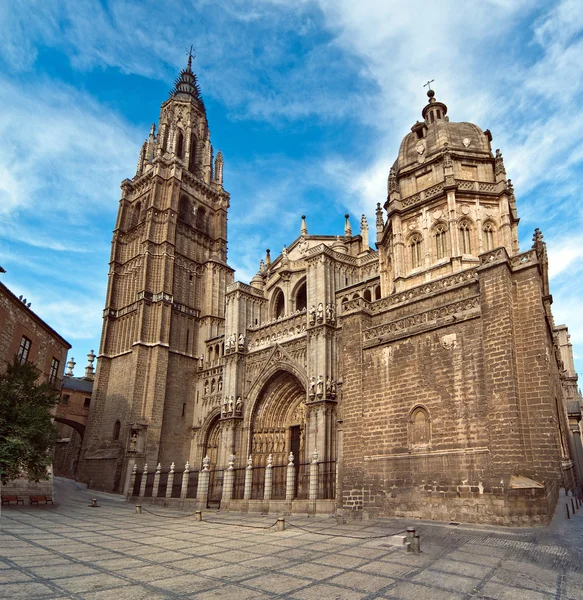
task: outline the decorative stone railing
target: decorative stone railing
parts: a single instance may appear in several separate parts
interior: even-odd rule
[[[413,315],[367,329],[364,333],[364,338],[365,342],[375,340],[386,341],[395,337],[401,337],[421,329],[426,329],[437,323],[439,319],[455,315],[457,320],[459,315],[471,312],[480,307],[480,296],[475,296],[463,300],[439,307]]]
[[[304,335],[307,329],[307,316],[305,310],[297,314],[285,317],[265,325],[253,328],[248,330],[247,343],[247,348],[251,351],[278,342],[284,341]]]
[[[478,277],[476,268],[465,270],[459,273],[431,282],[420,285],[403,292],[394,294],[372,303],[369,307],[373,313],[378,313],[399,304],[429,296],[432,294],[477,281]]]

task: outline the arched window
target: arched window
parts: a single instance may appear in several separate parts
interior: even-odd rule
[[[115,441],[119,439],[121,425],[119,420],[116,420],[113,430],[113,440]]]
[[[195,135],[192,135],[189,154],[189,167],[188,167],[191,172],[196,172],[197,162],[197,157],[198,141]]]
[[[447,231],[445,224],[439,224],[434,231],[436,258],[436,259],[441,260],[447,256],[447,243],[446,239]]]
[[[470,224],[465,220],[459,223],[460,249],[463,254],[471,254],[471,247]]]
[[[279,288],[275,294],[273,306],[275,311],[273,313],[275,318],[283,317],[285,313],[285,301],[283,292]]]
[[[372,298],[370,289],[366,289],[363,294],[363,297],[365,301],[371,302]]]
[[[133,227],[137,225],[139,221],[141,210],[141,204],[142,203],[138,202],[130,208],[129,216],[129,227]]]
[[[184,144],[184,136],[182,132],[183,131],[179,131],[178,136],[176,147],[176,154],[179,158],[183,158]]]
[[[188,222],[190,214],[190,201],[184,196],[182,196],[179,201],[178,214],[178,218],[184,222]]]
[[[306,282],[304,281],[297,290],[295,300],[295,306],[296,310],[305,310],[307,307],[307,291]]]
[[[409,421],[409,436],[410,446],[413,448],[425,447],[429,446],[431,433],[430,430],[430,422],[429,415],[423,407],[417,407],[411,413]]]
[[[488,222],[484,226],[483,230],[484,236],[483,235],[484,242],[484,246],[486,251],[492,250],[494,247],[494,228],[492,224]]]
[[[420,234],[414,234],[409,240],[409,249],[411,265],[411,269],[416,269],[422,265],[422,238]]]
[[[205,218],[206,214],[204,208],[200,207],[198,208],[196,220],[196,225],[199,230],[204,231],[205,229]]]
[[[381,297],[381,287],[377,285],[375,288],[375,300],[379,300]]]

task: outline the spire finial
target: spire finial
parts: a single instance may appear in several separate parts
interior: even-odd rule
[[[344,235],[347,237],[352,237],[352,231],[349,219],[349,213],[345,214],[345,220]]]
[[[195,56],[193,53],[193,45],[191,45],[189,49],[187,51],[188,61],[187,66],[187,70],[191,71],[192,69],[192,61]]]
[[[305,215],[301,215],[301,236],[304,236],[308,234],[307,224],[306,223],[306,217]]]

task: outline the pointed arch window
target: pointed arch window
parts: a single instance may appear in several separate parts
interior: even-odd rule
[[[409,251],[411,264],[411,268],[414,269],[419,268],[422,264],[422,238],[420,234],[414,234],[409,240]]]
[[[463,221],[459,224],[460,240],[460,247],[462,254],[471,254],[471,230],[470,225],[467,221]]]
[[[176,149],[176,154],[179,158],[183,158],[184,146],[184,136],[182,132],[183,131],[179,131],[177,140]]]
[[[447,253],[447,243],[446,239],[447,231],[445,224],[439,224],[434,231],[436,257],[438,261],[446,257]]]
[[[484,237],[483,235],[485,251],[491,251],[494,247],[494,228],[492,223],[486,223],[483,229]]]
[[[192,173],[196,171],[197,163],[198,155],[197,157],[198,151],[198,141],[196,136],[192,133],[191,145],[190,143],[189,160],[189,169]]]
[[[198,229],[204,232],[205,228],[206,218],[205,220],[206,214],[204,208],[200,207],[199,207],[197,211],[196,220],[196,224]]]
[[[119,439],[121,425],[119,420],[116,420],[113,431],[113,440],[116,441]]]

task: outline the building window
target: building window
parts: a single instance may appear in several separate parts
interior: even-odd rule
[[[488,251],[492,250],[494,247],[494,229],[491,223],[487,223],[484,227],[483,231],[484,233],[484,242],[485,250]]]
[[[84,400],[84,408],[88,409],[90,407],[91,399],[90,397],[86,397]]]
[[[413,448],[426,447],[430,445],[430,421],[428,412],[422,407],[417,407],[411,412],[409,423],[409,436],[410,446]]]
[[[63,404],[68,405],[69,403],[70,398],[70,394],[64,394],[61,399],[61,404]]]
[[[409,242],[409,246],[411,262],[411,268],[416,269],[422,265],[422,240],[421,235],[415,234],[410,238]]]
[[[438,261],[446,257],[447,253],[446,236],[446,229],[445,225],[438,225],[435,229],[434,234],[435,239],[436,257]]]
[[[176,154],[179,158],[183,158],[184,138],[182,131],[179,131],[176,148]]]
[[[471,254],[471,249],[470,226],[467,221],[462,221],[459,226],[460,236],[460,247],[462,254]]]
[[[31,345],[31,340],[25,336],[23,336],[20,343],[19,349],[17,355],[17,360],[23,365],[28,359],[29,354]]]
[[[59,360],[53,357],[51,363],[49,375],[49,383],[53,383],[56,381],[59,369]]]
[[[307,293],[306,284],[305,282],[297,289],[295,304],[296,310],[305,310],[307,307]]]
[[[274,305],[274,318],[276,319],[284,316],[285,312],[285,301],[283,292],[279,288],[275,293],[275,297],[273,307]]]
[[[115,423],[113,431],[113,440],[115,441],[119,439],[120,431],[120,427],[121,425],[119,420],[118,419]]]

